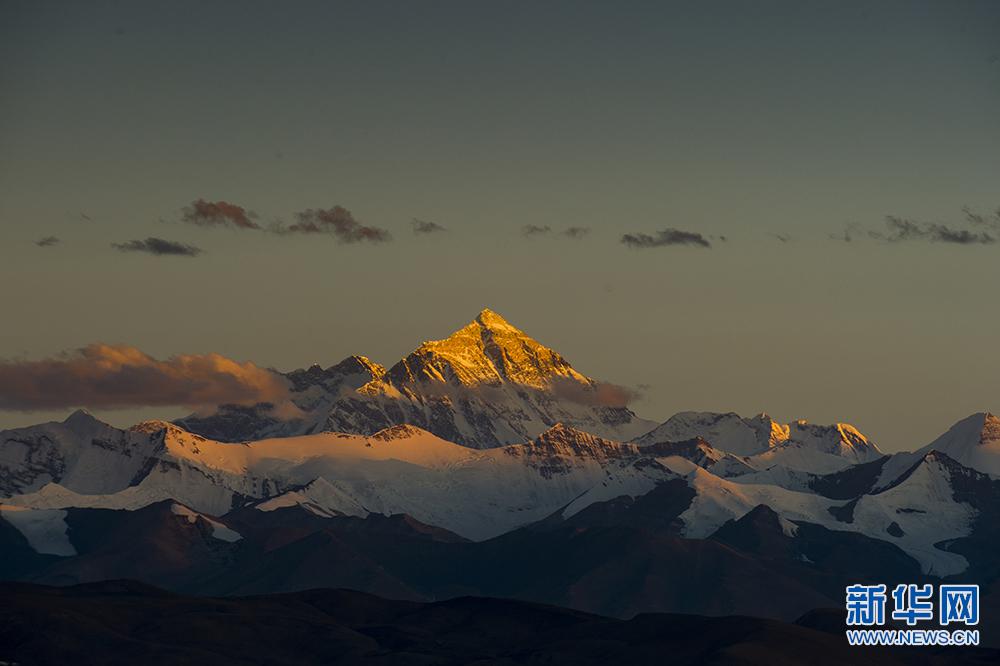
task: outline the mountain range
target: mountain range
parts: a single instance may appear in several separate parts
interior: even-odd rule
[[[764,413],[747,418],[731,413],[682,412],[661,422],[642,420],[628,408],[624,390],[578,373],[561,355],[537,342],[488,309],[443,341],[426,342],[388,370],[359,355],[334,365],[287,372],[296,413],[281,419],[272,405],[222,406],[214,414],[114,428],[79,410],[65,420],[0,432],[0,527],[0,578],[63,586],[126,577],[182,592],[251,595],[337,586],[421,603],[470,595],[513,598],[621,618],[647,612],[752,615],[792,621],[814,608],[842,607],[845,584],[953,580],[983,585],[985,607],[1000,610],[1000,520],[1000,419],[986,412],[969,416],[915,451],[885,455],[872,440],[848,424],[779,423]],[[985,640],[1000,616],[983,610]]]

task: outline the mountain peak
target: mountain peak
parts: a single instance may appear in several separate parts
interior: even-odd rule
[[[714,449],[738,456],[766,455],[773,456],[791,448],[810,449],[860,462],[868,461],[882,455],[877,446],[851,425],[843,423],[826,426],[811,424],[803,418],[786,425],[778,423],[765,414],[745,419],[736,413],[692,412],[680,412],[650,432],[635,440],[639,445],[646,446],[660,442],[680,442],[699,437],[705,438]]]
[[[180,437],[183,438],[189,438],[200,441],[206,440],[203,436],[192,433],[173,423],[162,420],[154,419],[140,422],[128,428],[128,431],[153,435],[157,435],[162,434],[164,439]]]
[[[65,419],[62,423],[71,430],[78,433],[90,432],[98,429],[102,429],[110,427],[105,423],[96,418],[88,411],[84,409],[77,409]]]
[[[988,412],[980,412],[971,415],[957,422],[946,432],[918,452],[925,453],[936,451],[944,453],[952,459],[967,467],[995,476],[1000,476],[1000,418]]]
[[[496,326],[504,326],[513,328],[501,315],[488,308],[484,308],[476,317],[474,320],[485,327]]]
[[[619,455],[630,446],[618,442],[603,438],[565,424],[559,421],[526,445],[533,452],[551,455],[567,455],[602,458],[611,455]]]
[[[483,309],[473,321],[442,340],[424,342],[413,352],[390,369],[388,375],[393,384],[433,381],[468,387],[481,385],[496,386],[509,383],[543,389],[549,387],[554,379],[561,378],[589,385],[593,382],[574,370],[560,354],[541,344],[491,310]]]
[[[600,439],[590,433],[566,424],[562,422],[557,422],[542,433],[534,440],[536,443],[548,440],[581,439],[590,439],[588,440]]]
[[[78,408],[71,413],[63,422],[63,423],[68,425],[80,421],[86,422],[96,420],[96,418],[88,411],[82,408]]]
[[[682,442],[702,437],[715,449],[740,456],[753,455],[765,451],[788,438],[788,427],[777,424],[769,417],[763,414],[746,420],[734,412],[721,413],[688,411],[678,413],[650,432],[637,439],[637,443],[644,446],[662,442]]]

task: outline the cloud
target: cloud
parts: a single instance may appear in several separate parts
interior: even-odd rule
[[[531,224],[521,227],[521,233],[525,238],[546,237],[553,236],[554,232],[551,226],[547,225],[542,226]],[[579,226],[571,226],[561,231],[557,232],[560,237],[577,240],[583,238],[590,232],[590,228]]]
[[[159,256],[181,256],[196,257],[204,251],[196,246],[154,237],[150,237],[144,240],[134,240],[123,243],[111,243],[112,247],[123,252],[141,252]]]
[[[376,227],[363,225],[355,219],[350,211],[340,206],[335,206],[328,209],[307,209],[296,214],[297,223],[286,226],[277,223],[272,229],[275,233],[284,234],[328,234],[334,236],[339,242],[350,244],[360,242],[380,243],[391,241],[391,235],[387,230]]]
[[[0,410],[31,411],[81,407],[104,409],[163,406],[180,406],[196,408],[222,404],[252,405],[263,402],[281,405],[289,397],[289,382],[281,375],[249,363],[240,363],[217,354],[173,356],[165,360],[158,360],[132,346],[93,344],[77,350],[35,361],[0,361]]]
[[[557,377],[550,380],[550,387],[552,391],[558,398],[593,407],[624,407],[642,396],[637,389],[618,385],[608,382],[596,381],[590,384],[586,384],[570,378]]]
[[[446,232],[447,228],[435,222],[422,220],[413,217],[412,222],[412,227],[414,235],[424,235],[442,232]]]
[[[533,237],[549,235],[552,230],[549,225],[541,226],[530,224],[532,225],[525,225],[521,228],[521,232],[524,237]]]
[[[59,243],[60,239],[54,236],[48,236],[35,241],[35,245],[39,247],[48,247],[53,246]]]
[[[872,238],[889,242],[896,242],[920,240],[964,245],[983,244],[992,244],[997,240],[986,232],[979,232],[951,227],[938,223],[923,223],[908,219],[890,215],[885,217],[886,232],[873,231],[868,233]]]
[[[991,244],[997,240],[985,232],[979,233],[975,233],[968,230],[957,230],[941,225],[930,225],[929,229],[931,241],[961,244]]]
[[[996,231],[1000,231],[1000,207],[991,214],[985,215],[972,210],[969,206],[963,206],[962,211],[967,222],[975,227],[985,227]]]
[[[238,205],[224,201],[209,202],[203,199],[198,199],[184,209],[182,221],[202,226],[220,226],[255,230],[260,229],[259,225],[252,220],[255,214]]]
[[[1000,231],[1000,209],[990,214],[981,214],[964,205],[962,209],[964,224],[946,224],[939,222],[924,222],[894,215],[885,216],[883,230],[864,229],[857,223],[848,224],[842,233],[829,235],[830,239],[849,243],[864,237],[890,243],[919,241],[960,245],[989,245],[997,242],[997,235]]]
[[[851,223],[846,225],[842,233],[834,234],[829,234],[829,239],[832,240],[848,243],[852,243],[854,241],[857,234],[860,230],[860,225],[857,223]]]
[[[621,237],[620,242],[632,248],[648,248],[679,245],[711,248],[711,242],[699,233],[668,228],[657,232],[655,236],[644,233],[625,234]]]

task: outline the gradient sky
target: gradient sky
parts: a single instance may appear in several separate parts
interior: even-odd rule
[[[853,422],[889,451],[922,446],[963,415],[1000,408],[1000,245],[870,240],[887,215],[960,226],[963,205],[987,213],[1000,207],[1000,2],[357,2],[0,2],[0,358],[32,360],[95,342],[131,344],[155,356],[212,352],[285,370],[362,353],[388,366],[423,340],[442,337],[488,306],[565,356],[584,374],[645,389],[635,411],[657,421],[685,409],[770,413],[779,418]],[[296,211],[342,205],[361,222],[390,230],[390,244],[338,244],[335,239],[204,228],[181,223],[182,209],[198,198],[229,201],[257,212],[259,223],[292,222]],[[713,238],[711,249],[688,246],[629,249],[619,238],[673,227]],[[118,252],[109,245],[153,236],[199,246],[197,258]],[[64,414],[0,412],[0,428]],[[449,232],[416,237],[409,228],[414,217],[444,225]],[[149,414],[141,410],[101,415],[120,425]],[[524,225],[551,226],[553,234],[524,238]],[[591,229],[574,241],[555,233],[573,225]],[[854,243],[829,239],[854,224]],[[61,240],[48,248],[34,245],[48,235]]]

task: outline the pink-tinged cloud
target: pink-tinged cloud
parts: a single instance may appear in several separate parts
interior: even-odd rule
[[[0,410],[31,411],[80,407],[107,409],[158,406],[183,406],[197,409],[224,404],[252,405],[263,402],[278,404],[288,400],[290,382],[278,374],[250,363],[241,363],[217,354],[179,355],[160,361],[132,346],[93,344],[50,358],[31,361],[0,361]]]
[[[254,213],[247,211],[244,207],[224,201],[209,202],[203,199],[198,199],[184,209],[183,221],[201,226],[224,226],[242,229],[260,229],[259,225],[252,220]]]

